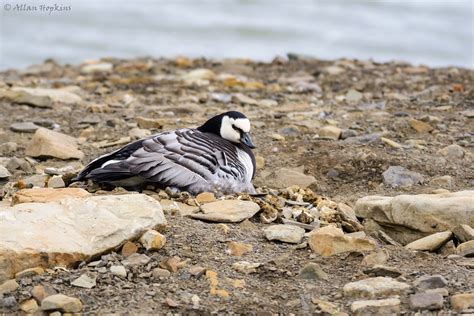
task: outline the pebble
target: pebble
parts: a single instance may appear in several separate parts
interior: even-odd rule
[[[337,140],[341,137],[342,130],[336,126],[328,125],[329,126],[325,126],[318,130],[319,137],[326,138]]]
[[[83,274],[78,278],[71,282],[71,285],[78,287],[90,289],[96,286],[96,283],[97,275],[89,272]]]
[[[275,240],[288,243],[292,243],[297,244],[301,243],[305,233],[305,229],[292,225],[279,224],[281,225],[272,225],[268,227],[263,230],[266,238],[269,240]]]
[[[189,216],[196,219],[200,219],[205,221],[216,222],[229,222],[233,223],[240,222],[246,219],[254,216],[260,209],[259,205],[251,201],[235,200],[222,200],[204,204],[201,207],[202,213],[198,213],[190,214]]]
[[[202,192],[196,196],[196,201],[201,204],[206,203],[212,202],[216,200],[215,194],[211,192]]]
[[[171,272],[169,270],[160,268],[155,268],[152,270],[152,274],[154,278],[167,278],[171,276]]]
[[[137,128],[132,128],[128,133],[128,134],[131,138],[136,140],[145,138],[150,135],[151,135],[151,131],[147,129],[144,129],[136,127]]]
[[[241,256],[252,251],[253,249],[253,245],[232,241],[228,243],[228,251],[231,255],[240,257]]]
[[[456,253],[462,256],[469,257],[474,257],[474,240],[470,240],[470,241],[465,242],[458,245],[456,249]]]
[[[238,261],[240,262],[236,262],[231,266],[237,271],[246,274],[256,273],[258,268],[263,264],[259,263],[255,263],[244,261]]]
[[[417,293],[409,296],[409,301],[410,307],[415,310],[435,310],[442,309],[444,300],[442,295],[437,293]]]
[[[272,188],[281,189],[287,188],[294,185],[302,188],[306,188],[317,182],[316,178],[313,176],[307,175],[299,171],[294,170],[285,168],[280,168],[264,176],[263,180],[266,185]]]
[[[452,231],[446,231],[444,232],[439,232],[414,241],[406,245],[405,248],[408,249],[422,251],[431,251],[431,252],[435,251],[445,244],[449,240],[451,239],[452,235]]]
[[[13,307],[17,305],[17,301],[15,297],[13,296],[4,297],[0,296],[0,307]]]
[[[127,241],[122,247],[121,252],[122,256],[127,257],[137,252],[138,250],[138,248],[135,243],[131,242],[132,241]]]
[[[451,144],[453,145],[446,146],[437,152],[443,156],[454,159],[461,159],[463,158],[465,154],[464,149],[460,146],[456,144]]]
[[[277,133],[273,133],[271,136],[273,140],[278,141],[284,141],[285,139],[285,137]]]
[[[397,281],[389,277],[375,277],[349,283],[343,286],[343,291],[345,296],[355,298],[368,298],[383,297],[395,295],[399,295],[409,290],[410,286],[409,284]]]
[[[232,101],[238,104],[249,105],[258,105],[258,101],[245,95],[241,93],[235,93],[232,97]]]
[[[367,238],[353,237],[345,235],[341,229],[333,226],[325,226],[325,227],[313,230],[309,235],[308,242],[313,251],[323,256],[329,256],[340,253],[354,251],[363,251],[374,250],[377,244],[372,240]]]
[[[79,299],[61,294],[54,294],[43,299],[41,306],[42,311],[52,311],[57,310],[66,313],[77,313],[81,311],[83,307],[81,302]]]
[[[367,266],[370,267],[378,265],[382,265],[386,263],[389,257],[388,253],[386,250],[380,249],[376,251],[375,251],[364,256],[364,257],[361,263],[363,266]]]
[[[17,123],[14,123],[10,125],[10,129],[14,132],[25,133],[33,133],[41,126],[39,126],[32,122],[21,122]]]
[[[159,266],[164,269],[168,270],[170,272],[174,273],[178,271],[178,270],[181,266],[181,261],[179,257],[175,256],[168,258],[163,259],[165,260],[160,261]]]
[[[24,312],[28,314],[33,314],[37,311],[39,307],[35,299],[28,299],[20,303],[20,309]]]
[[[141,236],[139,240],[142,245],[148,250],[157,250],[161,249],[165,246],[166,242],[166,237],[158,232],[154,230],[148,230]]]
[[[474,308],[474,293],[462,293],[460,294],[452,295],[450,300],[452,308],[457,311],[462,311],[470,308]]]
[[[65,183],[62,177],[63,176],[57,175],[53,176],[48,180],[48,188],[63,188],[65,187]]]
[[[82,159],[84,156],[83,152],[78,149],[78,144],[76,139],[70,136],[56,132],[43,128],[39,128],[35,133],[31,141],[26,149],[26,155],[33,157],[53,157],[61,159]]]
[[[416,172],[411,171],[401,166],[390,166],[382,175],[384,184],[388,186],[395,187],[407,187],[412,186],[418,184],[422,184],[424,181],[424,177],[420,174]]]
[[[122,264],[126,267],[131,267],[145,265],[150,262],[151,258],[144,254],[132,253],[134,254],[129,255],[126,259],[122,260]]]
[[[111,266],[110,267],[110,272],[114,275],[125,278],[127,275],[127,273],[125,267],[121,265],[113,265]]]
[[[10,177],[11,175],[11,174],[8,170],[8,169],[1,165],[0,166],[0,179],[5,179]]]
[[[400,299],[396,298],[387,298],[389,299],[371,300],[364,300],[356,301],[351,304],[351,311],[356,315],[364,316],[369,315],[377,316],[378,315],[398,315],[400,311]]]
[[[27,278],[36,276],[41,275],[45,272],[43,268],[39,267],[33,267],[35,268],[31,268],[23,270],[15,274],[15,278],[18,279]]]
[[[190,274],[195,277],[199,277],[203,275],[205,273],[206,269],[200,266],[195,265],[195,266],[188,267],[190,268],[188,270],[189,274]]]
[[[438,275],[427,275],[417,278],[413,283],[416,288],[421,291],[432,289],[443,288],[447,286],[448,284],[447,280],[441,275],[437,274]]]
[[[82,74],[89,74],[98,73],[111,72],[113,69],[113,64],[104,62],[99,63],[89,64],[88,64],[81,67],[81,70],[80,70]]]
[[[454,186],[454,180],[452,176],[446,175],[444,176],[436,177],[431,180],[430,183],[432,185],[440,187],[450,188]]]
[[[398,269],[392,267],[388,267],[383,265],[375,265],[371,267],[363,270],[364,273],[371,276],[384,276],[389,277],[396,278],[402,274]]]
[[[8,280],[6,281],[0,285],[0,295],[5,294],[7,294],[15,291],[19,288],[19,284],[14,280]]]
[[[414,119],[410,119],[409,122],[410,126],[414,129],[419,133],[427,133],[432,131],[433,129],[434,128],[430,125],[424,122]]]
[[[359,102],[362,98],[363,97],[362,93],[358,92],[357,90],[351,89],[347,92],[347,93],[345,97],[346,101],[350,103],[355,103]]]
[[[183,75],[182,78],[183,80],[191,82],[194,82],[202,80],[213,80],[216,76],[216,75],[212,70],[203,68],[199,68],[191,71]]]
[[[383,137],[381,137],[380,140],[384,143],[388,145],[393,148],[402,148],[402,145],[390,139]]]
[[[18,150],[18,144],[10,141],[11,142],[7,142],[0,144],[0,154],[11,154]]]
[[[315,280],[328,280],[328,276],[326,272],[324,272],[320,265],[316,263],[311,262],[307,264],[299,271],[299,277],[304,279]]]
[[[464,224],[460,224],[462,225],[459,225],[453,229],[453,232],[457,239],[462,242],[466,242],[472,240],[474,240],[474,230],[471,226]]]

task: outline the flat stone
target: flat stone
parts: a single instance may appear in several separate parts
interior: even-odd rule
[[[232,241],[228,243],[228,251],[231,255],[240,257],[241,256],[252,251],[253,249],[253,245]]]
[[[442,294],[432,293],[417,293],[409,296],[409,301],[410,307],[415,310],[435,310],[442,309],[444,301]]]
[[[356,315],[364,316],[369,315],[373,316],[384,315],[398,315],[400,312],[400,307],[401,301],[397,298],[387,298],[389,299],[371,300],[364,300],[356,301],[351,304],[351,311]]]
[[[260,209],[259,205],[251,201],[235,200],[221,200],[213,202],[204,204],[201,207],[202,213],[189,214],[189,216],[196,219],[213,222],[229,222],[233,223],[240,222],[246,219],[254,216]]]
[[[183,80],[188,81],[194,82],[200,80],[213,80],[216,76],[216,75],[212,70],[203,68],[200,68],[192,70],[191,71],[183,75],[182,78]]]
[[[102,73],[107,72],[111,72],[113,69],[113,64],[104,62],[99,63],[91,64],[90,64],[82,66],[81,69],[81,73],[84,74]]]
[[[401,195],[394,197],[372,196],[363,197],[356,202],[355,209],[356,215],[364,219],[364,221],[371,220],[382,226],[384,231],[393,239],[403,244],[406,244],[430,234],[449,230],[452,231],[458,226],[462,224],[474,226],[474,191],[462,191],[451,193],[410,195]]]
[[[430,289],[443,288],[445,288],[448,284],[447,280],[444,277],[440,275],[426,275],[416,279],[413,284],[418,290],[423,291]]]
[[[373,278],[370,278],[346,284],[343,288],[344,295],[348,297],[359,298],[368,298],[383,297],[402,294],[410,289],[410,285],[400,282],[388,277],[377,277]]]
[[[31,141],[26,149],[26,155],[33,157],[53,157],[61,159],[82,159],[84,156],[83,152],[78,149],[77,140],[70,136],[56,132],[43,128],[39,128],[35,133]]]
[[[409,121],[409,125],[419,133],[427,133],[432,131],[433,129],[434,128],[430,125],[422,121],[414,119],[410,119]]]
[[[61,294],[55,294],[44,298],[41,304],[41,309],[44,311],[52,311],[57,310],[66,313],[77,313],[81,311],[83,307],[81,302],[79,299]]]
[[[389,255],[387,251],[382,249],[378,249],[380,250],[375,251],[364,256],[364,257],[361,263],[364,266],[368,267],[372,267],[385,264],[389,258]]]
[[[210,192],[202,192],[196,196],[196,201],[201,204],[206,203],[212,202],[216,200],[214,193]]]
[[[460,224],[453,229],[453,232],[457,239],[462,242],[466,242],[472,240],[474,240],[474,230],[471,226],[464,224]]]
[[[167,278],[171,276],[171,272],[169,270],[160,268],[155,268],[152,270],[152,274],[154,278]]]
[[[126,267],[132,267],[145,265],[150,262],[151,258],[144,254],[142,254],[134,253],[127,257],[126,259],[122,260],[122,264]]]
[[[237,271],[246,274],[256,273],[258,268],[262,265],[261,263],[242,261],[238,261],[240,262],[236,262],[231,266]]]
[[[43,268],[39,267],[34,267],[36,268],[32,268],[26,269],[15,274],[15,278],[18,280],[19,279],[31,277],[41,275],[46,271]]]
[[[474,308],[474,293],[462,293],[460,294],[452,295],[450,300],[452,308],[457,311],[462,311],[470,308]]]
[[[71,285],[78,287],[90,289],[96,286],[96,283],[97,275],[92,273],[84,273],[78,278],[71,282]]]
[[[289,243],[294,243],[296,244],[301,243],[305,233],[305,229],[298,227],[294,225],[289,225],[281,224],[279,225],[272,225],[268,227],[263,230],[266,238],[269,240],[275,240],[284,242]]]
[[[458,245],[456,249],[456,253],[463,256],[470,257],[474,257],[474,240],[470,240],[470,241],[465,242]]]
[[[453,177],[452,177],[448,175],[444,176],[436,177],[431,180],[430,181],[430,185],[432,185],[445,188],[450,188],[454,186],[454,181]]]
[[[352,251],[363,251],[374,250],[377,244],[372,240],[365,237],[363,238],[344,235],[342,230],[333,226],[325,226],[327,227],[320,228],[313,231],[309,234],[308,243],[313,251],[323,256],[329,256],[340,253]]]
[[[191,206],[187,204],[177,201],[170,200],[166,199],[162,199],[160,202],[162,206],[165,213],[177,213],[181,216],[188,216],[195,213],[199,212],[199,207],[197,206]]]
[[[110,268],[110,272],[114,275],[124,278],[127,276],[127,272],[124,266],[120,265],[112,265]]]
[[[20,90],[12,89],[10,90],[0,89],[0,99],[5,99],[9,100],[12,104],[24,104],[36,107],[43,108],[51,108],[53,105],[53,101],[50,97],[37,95]]]
[[[431,252],[435,251],[444,245],[447,241],[451,239],[452,235],[452,231],[446,231],[444,232],[439,232],[414,241],[406,245],[405,248],[407,249],[423,251],[431,251]]]
[[[320,137],[334,139],[334,140],[338,140],[340,138],[342,131],[341,129],[335,126],[327,125],[329,126],[325,126],[320,129],[319,129],[318,133]]]
[[[57,202],[69,198],[78,198],[87,197],[91,195],[90,193],[83,189],[79,188],[61,188],[57,189],[49,188],[36,188],[32,189],[24,189],[17,191],[12,200],[13,205],[24,203],[29,203],[36,202],[40,203]]]
[[[154,230],[147,230],[140,238],[140,243],[148,250],[158,250],[162,248],[163,248],[166,243],[166,237],[158,232]]]
[[[17,94],[14,99],[14,103],[27,104],[39,107],[52,107],[53,102],[57,102],[74,105],[79,103],[82,101],[81,97],[65,88],[58,89],[36,88],[14,87],[10,90]]]
[[[456,144],[452,144],[452,145],[447,146],[439,150],[438,153],[442,155],[443,156],[453,159],[461,159],[464,157],[465,153],[464,149],[460,146]]]
[[[315,184],[317,181],[315,177],[309,175],[305,175],[304,173],[297,171],[285,168],[280,168],[267,176],[262,180],[267,186],[278,189],[283,189],[294,185],[298,186],[302,188],[306,188],[313,184]]]
[[[347,93],[345,97],[346,101],[350,103],[355,103],[359,102],[362,98],[363,97],[362,93],[358,92],[357,90],[351,89],[347,92]]]
[[[364,273],[370,276],[375,276],[375,277],[379,276],[383,276],[395,278],[401,275],[402,274],[398,269],[381,265],[374,265],[374,266],[363,270]]]
[[[128,239],[138,238],[144,231],[166,223],[160,204],[155,199],[142,194],[109,195],[66,199],[58,202],[40,203],[23,203],[10,207],[0,206],[0,268],[0,282],[13,277],[19,271],[34,267],[73,266],[79,262],[101,254],[115,248]],[[29,234],[18,234],[18,231],[25,231]]]
[[[48,188],[63,188],[65,187],[65,183],[62,177],[57,175],[56,176],[52,176],[48,181]]]
[[[20,305],[20,309],[24,312],[28,314],[34,314],[39,308],[39,307],[35,299],[30,299],[23,301]]]
[[[328,276],[326,272],[324,272],[320,265],[316,263],[311,262],[307,264],[300,270],[299,275],[300,278],[312,280],[328,280]]]
[[[121,252],[122,256],[127,257],[137,252],[138,250],[138,248],[136,244],[130,241],[126,241],[124,245],[122,247]]]
[[[10,129],[15,132],[26,133],[33,133],[41,126],[39,126],[32,122],[22,122],[18,123],[14,123],[10,125]]]
[[[8,280],[4,282],[0,285],[0,295],[5,294],[11,293],[19,288],[19,285],[15,280],[11,279],[13,280]]]
[[[409,187],[417,184],[421,184],[425,181],[422,175],[416,172],[411,171],[403,167],[399,166],[390,166],[382,175],[384,184],[393,187]]]
[[[45,187],[47,183],[48,177],[47,175],[38,174],[34,174],[36,175],[29,176],[23,179],[23,181],[27,187],[35,188],[35,189],[39,188],[43,188]]]
[[[0,179],[5,179],[10,177],[11,175],[11,174],[8,170],[8,169],[1,165],[0,166]]]

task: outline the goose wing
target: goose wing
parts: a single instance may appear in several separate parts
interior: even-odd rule
[[[91,170],[84,178],[90,178],[100,182],[111,182],[134,176],[141,176],[148,182],[159,183],[163,185],[185,188],[202,184],[214,184],[226,180],[241,182],[247,182],[251,180],[247,178],[248,173],[245,166],[239,159],[238,150],[235,145],[215,135],[198,131],[194,129],[180,129],[175,131],[162,133],[150,138],[129,145],[101,160],[101,167]],[[131,145],[133,150],[127,149]]]

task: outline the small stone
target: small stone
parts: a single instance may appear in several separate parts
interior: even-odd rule
[[[384,276],[389,277],[396,278],[401,275],[401,273],[398,269],[381,265],[374,265],[373,267],[366,269],[363,270],[364,273],[368,275],[377,277],[378,276]]]
[[[466,242],[472,240],[474,240],[474,230],[471,226],[464,224],[460,224],[462,225],[459,225],[453,229],[453,232],[457,239],[462,242]]]
[[[416,294],[410,295],[409,299],[409,303],[412,309],[417,310],[437,310],[443,308],[443,297],[441,294],[433,293],[418,293]]]
[[[230,241],[228,245],[228,251],[231,255],[240,257],[241,256],[253,250],[253,246],[249,244],[241,243],[233,241]]]
[[[143,129],[162,129],[164,124],[164,121],[160,119],[147,118],[143,117],[137,117],[136,120],[139,127]]]
[[[189,274],[190,274],[195,277],[199,277],[203,275],[205,273],[206,269],[200,266],[190,266],[188,270]]]
[[[465,154],[464,149],[460,146],[456,144],[452,144],[452,145],[447,146],[438,151],[438,153],[446,157],[453,159],[461,159],[463,158]]]
[[[449,240],[451,239],[452,235],[452,231],[444,231],[446,232],[441,232],[433,234],[428,236],[414,241],[406,245],[405,248],[408,249],[422,251],[431,251],[431,252],[435,251],[445,244]]]
[[[378,265],[382,265],[386,263],[389,257],[388,252],[382,249],[381,249],[374,252],[370,253],[365,256],[364,257],[361,263],[363,266],[367,266],[370,267]]]
[[[400,312],[400,300],[397,298],[387,298],[389,299],[371,300],[366,300],[356,301],[351,304],[351,311],[356,315],[364,316],[390,315],[398,315]]]
[[[78,188],[61,188],[57,189],[49,188],[36,188],[34,189],[24,189],[17,192],[13,197],[12,201],[14,205],[24,203],[29,203],[38,202],[42,203],[53,202],[58,202],[65,199],[72,198],[78,198],[87,197],[91,194],[82,189]]]
[[[416,172],[411,171],[401,166],[390,166],[382,175],[384,184],[393,187],[407,187],[412,186],[417,184],[421,184],[425,181],[422,175]]]
[[[140,128],[136,127],[138,128],[132,128],[128,133],[128,134],[132,139],[136,139],[136,140],[145,138],[150,135],[151,135],[151,133],[148,129],[144,129]]]
[[[410,289],[410,285],[400,282],[388,277],[375,277],[353,282],[347,284],[343,286],[344,295],[348,297],[361,298],[371,298],[387,296],[398,295],[402,294]]]
[[[166,237],[158,232],[154,230],[147,230],[141,237],[139,241],[147,250],[158,250],[163,248],[166,243]]]
[[[447,286],[448,284],[447,280],[444,277],[440,275],[426,275],[416,279],[413,284],[418,290],[422,291],[430,289],[443,288]]]
[[[138,250],[138,248],[135,243],[131,242],[132,241],[127,241],[122,247],[122,248],[121,252],[122,256],[127,257],[137,252]]]
[[[113,64],[105,62],[100,62],[102,63],[97,63],[85,65],[81,68],[81,73],[84,74],[102,73],[107,72],[111,72],[113,69]]]
[[[355,103],[359,102],[362,98],[363,97],[362,93],[359,92],[353,89],[350,89],[347,93],[345,97],[346,101],[350,103]]]
[[[76,139],[70,136],[56,132],[43,128],[39,128],[35,133],[31,141],[26,149],[26,155],[33,157],[53,157],[61,159],[82,159],[84,156],[83,152],[77,148],[78,144]]]
[[[317,182],[314,176],[307,175],[299,171],[294,170],[285,168],[280,168],[269,174],[263,180],[266,185],[273,188],[280,189],[284,189],[294,185],[302,188],[306,188]]]
[[[79,313],[82,309],[82,304],[80,300],[76,298],[67,296],[62,294],[57,294],[46,297],[42,302],[41,305],[41,310],[46,311],[57,310],[66,313]]]
[[[183,75],[182,78],[183,80],[193,82],[201,80],[213,80],[216,76],[216,75],[213,71],[209,69],[199,68],[200,69],[195,69]]]
[[[97,277],[95,274],[91,273],[84,273],[78,278],[72,282],[71,281],[71,285],[78,287],[90,289],[96,286],[96,281]]]
[[[41,126],[39,126],[32,122],[22,122],[18,123],[14,123],[10,125],[10,129],[14,132],[25,133],[33,133]]]
[[[161,261],[159,264],[160,267],[169,271],[170,272],[174,273],[177,272],[181,265],[180,264],[180,258],[176,256],[168,258],[167,258]]]
[[[245,261],[238,261],[240,262],[236,262],[231,266],[237,271],[246,274],[256,273],[257,272],[257,268],[261,266],[261,263],[253,263]]]
[[[8,280],[6,281],[0,285],[0,295],[5,294],[7,294],[15,291],[19,288],[19,284],[14,280]]]
[[[262,169],[265,165],[265,161],[264,157],[260,156],[256,156],[255,159],[256,157],[256,166],[257,170]]]
[[[24,312],[28,314],[32,314],[36,312],[37,311],[39,307],[35,299],[30,299],[23,301],[20,305],[20,309]]]
[[[457,294],[452,296],[450,300],[452,308],[457,311],[462,311],[470,308],[474,308],[474,293],[464,293],[460,294]]]
[[[112,265],[110,268],[110,272],[114,275],[125,278],[127,275],[127,273],[125,267],[121,265]]]
[[[324,71],[330,75],[338,75],[344,73],[346,70],[344,68],[337,66],[329,66],[324,68]]]
[[[285,137],[277,133],[273,133],[271,136],[273,140],[278,141],[284,141],[285,139]]]
[[[336,305],[328,301],[323,300],[318,298],[313,297],[311,300],[313,304],[317,305],[319,309],[321,309],[322,312],[325,313],[332,315],[338,315],[337,313],[338,309]]]
[[[152,274],[154,278],[167,278],[171,276],[171,272],[166,269],[159,268],[155,268],[152,270]]]
[[[179,304],[172,299],[168,297],[167,297],[164,302],[167,306],[171,308],[175,308],[179,306]]]
[[[414,129],[419,133],[427,133],[432,131],[433,129],[434,128],[430,125],[424,122],[414,119],[410,119],[409,122],[410,126]]]
[[[38,285],[34,286],[31,292],[32,297],[36,299],[37,302],[41,303],[44,298],[49,296],[52,295],[56,294],[56,291],[51,287],[49,286]]]
[[[462,256],[470,257],[474,257],[474,240],[470,240],[470,241],[465,242],[458,245],[456,249],[456,253]]]
[[[3,179],[8,178],[12,175],[11,174],[4,166],[0,165],[0,179]]]
[[[204,204],[201,207],[202,213],[189,214],[189,216],[196,219],[200,219],[205,221],[216,222],[229,222],[234,223],[243,221],[245,219],[253,217],[260,209],[259,205],[254,202],[250,201],[238,200],[221,200],[213,202]]]
[[[122,261],[122,264],[127,267],[128,266],[132,267],[136,266],[140,266],[145,265],[150,262],[151,258],[144,254],[132,253],[134,254],[129,255],[127,258]]]
[[[21,279],[27,277],[31,277],[41,275],[45,272],[43,268],[39,267],[34,267],[36,268],[30,268],[22,271],[15,274],[15,278],[17,279]]]
[[[47,175],[43,175],[37,174],[24,178],[23,181],[25,184],[26,188],[43,188],[47,185],[47,181],[49,177]],[[23,193],[28,191],[22,191],[22,193]]]
[[[300,270],[299,274],[300,278],[312,280],[328,280],[328,276],[326,272],[323,271],[319,264],[311,262],[307,264]]]
[[[4,307],[11,308],[16,306],[17,305],[17,301],[15,297],[14,296],[10,296],[3,298],[3,296],[0,296],[0,307]]]
[[[435,186],[449,188],[453,187],[454,183],[453,177],[449,176],[450,175],[446,175],[444,176],[436,177],[431,180],[430,183],[430,184]]]
[[[63,188],[65,187],[65,183],[62,177],[63,176],[55,175],[57,176],[52,176],[48,181],[48,188]]]
[[[303,238],[305,233],[305,229],[292,225],[281,224],[279,225],[272,225],[264,229],[265,237],[269,240],[276,240],[288,243],[293,243],[297,244],[301,242]]]
[[[214,193],[210,192],[202,192],[196,196],[196,201],[201,204],[206,203],[212,202],[216,200]]]
[[[258,101],[245,95],[241,93],[237,93],[232,96],[232,102],[234,102],[238,104],[249,105],[258,105]]]
[[[228,225],[221,223],[220,223],[216,225],[216,228],[222,233],[226,235],[230,232],[230,229]]]
[[[6,142],[1,144],[0,145],[0,154],[11,154],[18,150],[18,144],[14,142]]]
[[[352,251],[366,251],[375,249],[375,242],[367,238],[353,237],[344,235],[342,230],[333,226],[328,226],[312,231],[309,235],[308,243],[313,251],[323,256],[329,256],[340,253]]]
[[[384,143],[388,145],[393,148],[402,148],[402,145],[390,139],[383,137],[381,137],[380,140]]]
[[[335,126],[330,125],[320,128],[318,132],[318,133],[320,137],[332,139],[337,140],[340,138],[342,131],[341,129]]]

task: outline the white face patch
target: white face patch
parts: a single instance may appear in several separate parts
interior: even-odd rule
[[[239,143],[240,142],[240,138],[241,136],[239,131],[233,128],[233,126],[240,128],[244,131],[241,127],[236,124],[238,120],[240,124],[244,124],[240,121],[244,121],[246,119],[234,119],[227,116],[224,116],[222,119],[220,132],[220,136],[223,138],[235,143]],[[248,131],[250,128],[250,122],[248,122]]]

